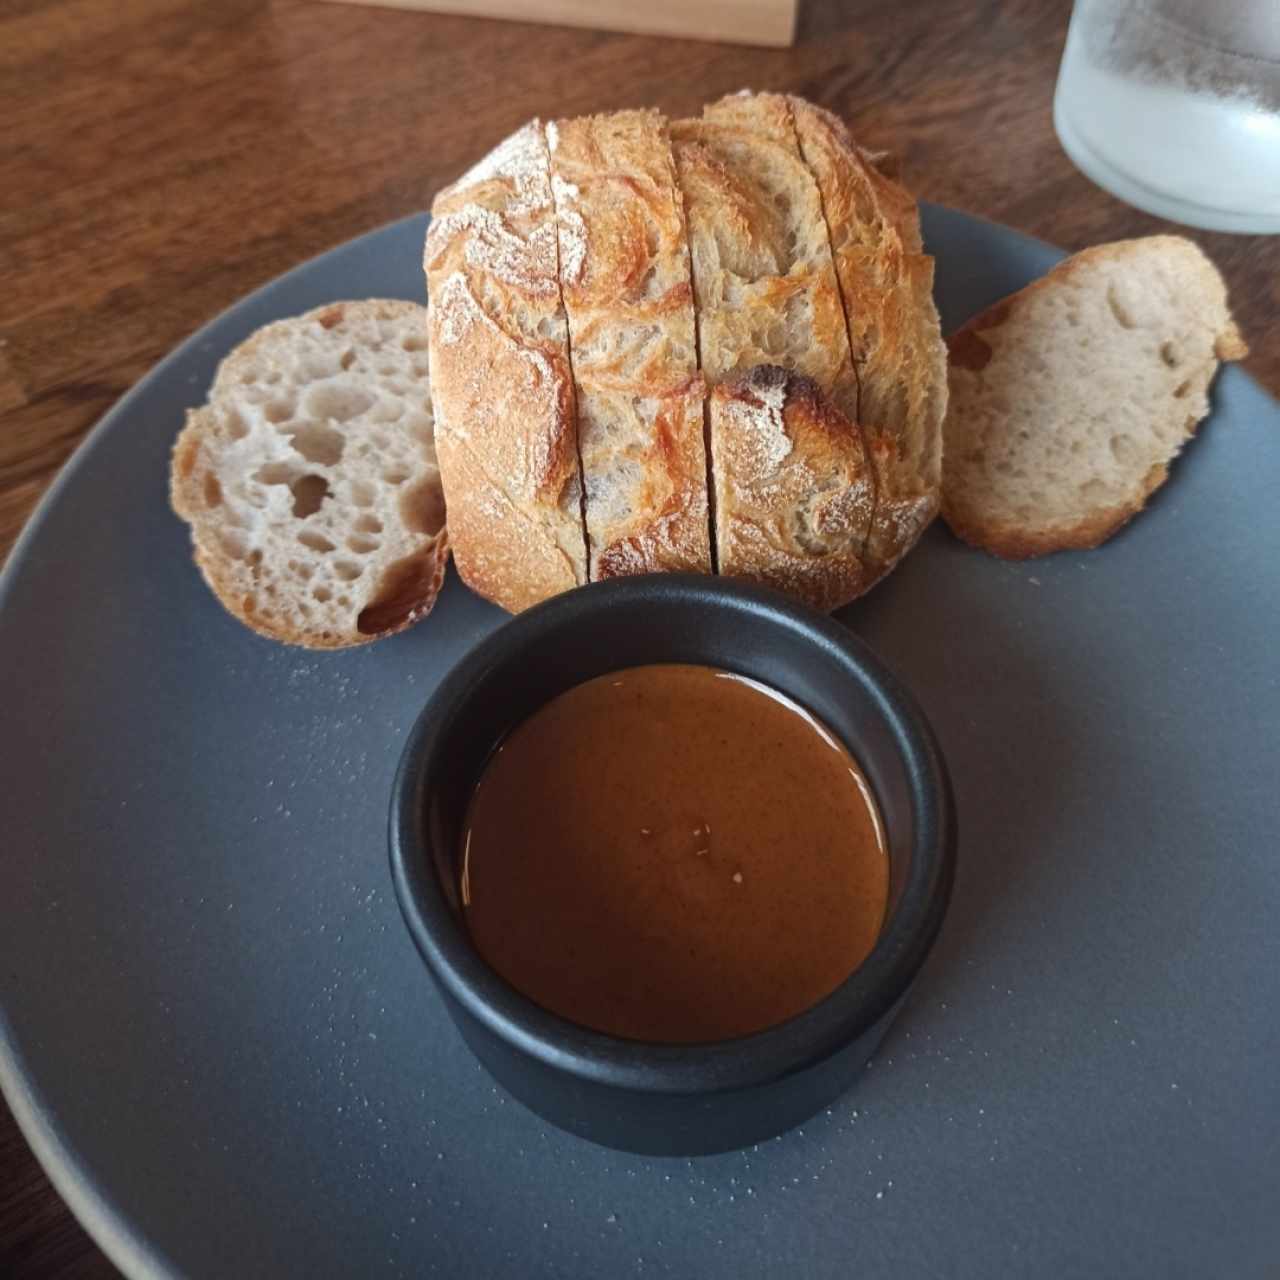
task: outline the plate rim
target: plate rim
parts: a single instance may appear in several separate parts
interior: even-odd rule
[[[55,1120],[53,1107],[43,1097],[19,1052],[8,1013],[0,1003],[0,1093],[40,1167],[79,1224],[113,1264],[127,1277],[158,1277],[162,1280],[184,1276],[185,1272],[109,1199]],[[250,304],[260,301],[337,252],[430,215],[420,211],[388,221],[312,255],[234,300],[186,336],[130,386],[95,423],[67,457],[28,515],[0,570],[0,614],[4,611],[22,564],[66,486],[111,433],[117,419],[127,416],[162,374],[181,361],[223,323]]]

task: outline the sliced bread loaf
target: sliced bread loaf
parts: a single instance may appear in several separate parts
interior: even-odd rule
[[[219,368],[206,405],[190,413],[173,451],[170,497],[175,510],[191,527],[196,563],[225,608],[257,631],[273,638],[318,649],[357,645],[404,628],[431,611],[449,558],[443,498],[433,443],[433,414],[427,371],[426,309],[412,303],[374,300],[334,304],[263,328],[231,353]]]
[[[1215,267],[1193,243],[1179,236],[1156,236],[1089,248],[1060,264],[1043,278],[969,321],[950,340],[950,403],[945,430],[943,516],[954,532],[966,541],[1007,558],[1019,559],[1063,549],[1097,547],[1141,509],[1147,498],[1166,478],[1169,464],[1209,410],[1208,389],[1220,360],[1240,359],[1247,351],[1228,309],[1225,286]]]
[[[893,178],[887,161],[856,146],[834,117],[785,95],[742,93],[710,105],[698,119],[668,123],[655,111],[633,111],[525,126],[436,199],[426,245],[438,442],[455,564],[476,591],[514,611],[592,577],[653,570],[698,569],[769,581],[784,573],[794,593],[832,607],[860,595],[907,550],[937,509],[945,362],[915,201]],[[755,419],[782,433],[754,460],[775,459],[773,478],[731,476],[725,467],[745,459],[742,439],[717,446],[733,421]],[[796,399],[821,427],[790,441],[785,404]],[[802,472],[823,510],[818,537],[798,496]],[[810,382],[775,384],[775,367]],[[850,490],[839,503],[829,499],[840,484]]]
[[[430,359],[437,418],[437,445],[459,573],[479,593],[513,612],[588,580],[568,331],[560,289],[557,232],[546,141],[541,123],[530,121],[454,184],[436,196],[424,251],[430,310]]]
[[[560,282],[568,319],[592,579],[645,571],[711,571],[703,425],[705,389],[698,367],[687,236],[666,121],[656,110],[635,110],[555,122],[547,128],[559,237]]]

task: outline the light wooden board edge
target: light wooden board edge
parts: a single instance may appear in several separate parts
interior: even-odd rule
[[[787,47],[793,42],[799,0],[329,0],[329,2],[350,3],[424,11],[451,15],[501,19],[771,47]]]

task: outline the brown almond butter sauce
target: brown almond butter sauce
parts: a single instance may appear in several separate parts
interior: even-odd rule
[[[634,1040],[687,1043],[734,1037],[767,1028],[807,1009],[838,986],[868,955],[884,922],[889,865],[870,787],[849,752],[812,716],[770,688],[706,666],[656,665],[623,670],[579,685],[554,699],[510,733],[487,763],[470,803],[463,853],[462,893],[467,926],[479,952],[499,974],[538,1004],[578,1024]]]

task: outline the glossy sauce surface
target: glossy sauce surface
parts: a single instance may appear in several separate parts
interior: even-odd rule
[[[540,1005],[579,1024],[627,1038],[678,1043],[717,1040],[759,1031],[803,1011],[838,986],[869,953],[883,924],[888,890],[888,860],[870,787],[848,751],[815,719],[773,690],[731,674],[700,666],[658,665],[619,671],[568,690],[513,730],[490,759],[472,796],[463,847],[462,896],[467,927],[481,956],[509,982]]]

